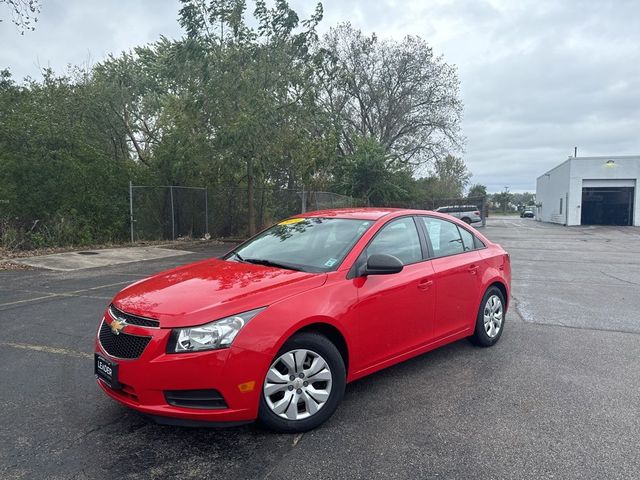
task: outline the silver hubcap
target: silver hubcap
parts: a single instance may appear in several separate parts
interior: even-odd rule
[[[332,374],[325,360],[318,354],[310,350],[300,349],[286,352],[275,360],[268,371],[264,384],[263,391],[264,397],[269,408],[277,415],[288,420],[299,420],[307,418],[318,412],[329,398],[332,386]]]
[[[500,331],[503,320],[503,307],[501,299],[497,295],[493,295],[488,298],[484,308],[484,325],[485,331],[490,338],[496,337]]]

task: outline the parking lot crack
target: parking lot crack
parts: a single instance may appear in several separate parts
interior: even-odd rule
[[[267,480],[281,463],[294,451],[304,435],[304,433],[299,433],[294,436],[292,443],[292,448],[285,453],[267,472],[263,478],[263,480]]]
[[[640,283],[635,282],[623,279],[611,274],[601,271],[600,272],[601,274],[610,278],[629,284],[633,285],[640,286]]]

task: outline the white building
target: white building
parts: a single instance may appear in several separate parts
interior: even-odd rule
[[[640,226],[640,156],[616,156],[612,157],[570,157],[564,162],[537,178],[536,198],[539,206],[536,219],[543,221],[569,225],[631,225]]]

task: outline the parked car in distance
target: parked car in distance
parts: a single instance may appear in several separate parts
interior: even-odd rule
[[[416,210],[355,208],[310,212],[277,223],[220,257],[208,259],[162,272],[130,285],[117,294],[102,315],[95,341],[95,373],[98,384],[109,397],[162,423],[176,425],[234,425],[259,419],[267,428],[283,432],[301,432],[317,427],[331,416],[342,399],[347,383],[464,337],[481,347],[493,346],[503,333],[509,300],[511,277],[510,256],[498,245],[459,220],[436,212]]]
[[[534,215],[533,211],[529,210],[523,210],[520,215],[521,218],[534,218],[535,215]]]
[[[468,224],[476,223],[482,221],[481,215],[479,210],[477,206],[473,205],[455,205],[453,206],[446,206],[438,208],[434,211],[442,213],[446,213],[454,217],[459,219]]]

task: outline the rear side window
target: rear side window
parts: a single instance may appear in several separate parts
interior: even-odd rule
[[[419,238],[415,223],[411,217],[406,217],[391,221],[387,224],[379,231],[366,249],[366,255],[369,256],[375,254],[387,254],[392,255],[401,260],[404,265],[418,262],[422,260],[422,252]]]
[[[457,226],[450,222],[439,219],[428,217],[419,217],[423,221],[427,231],[433,250],[435,258],[452,255],[465,252],[465,248],[463,242],[460,232]]]

